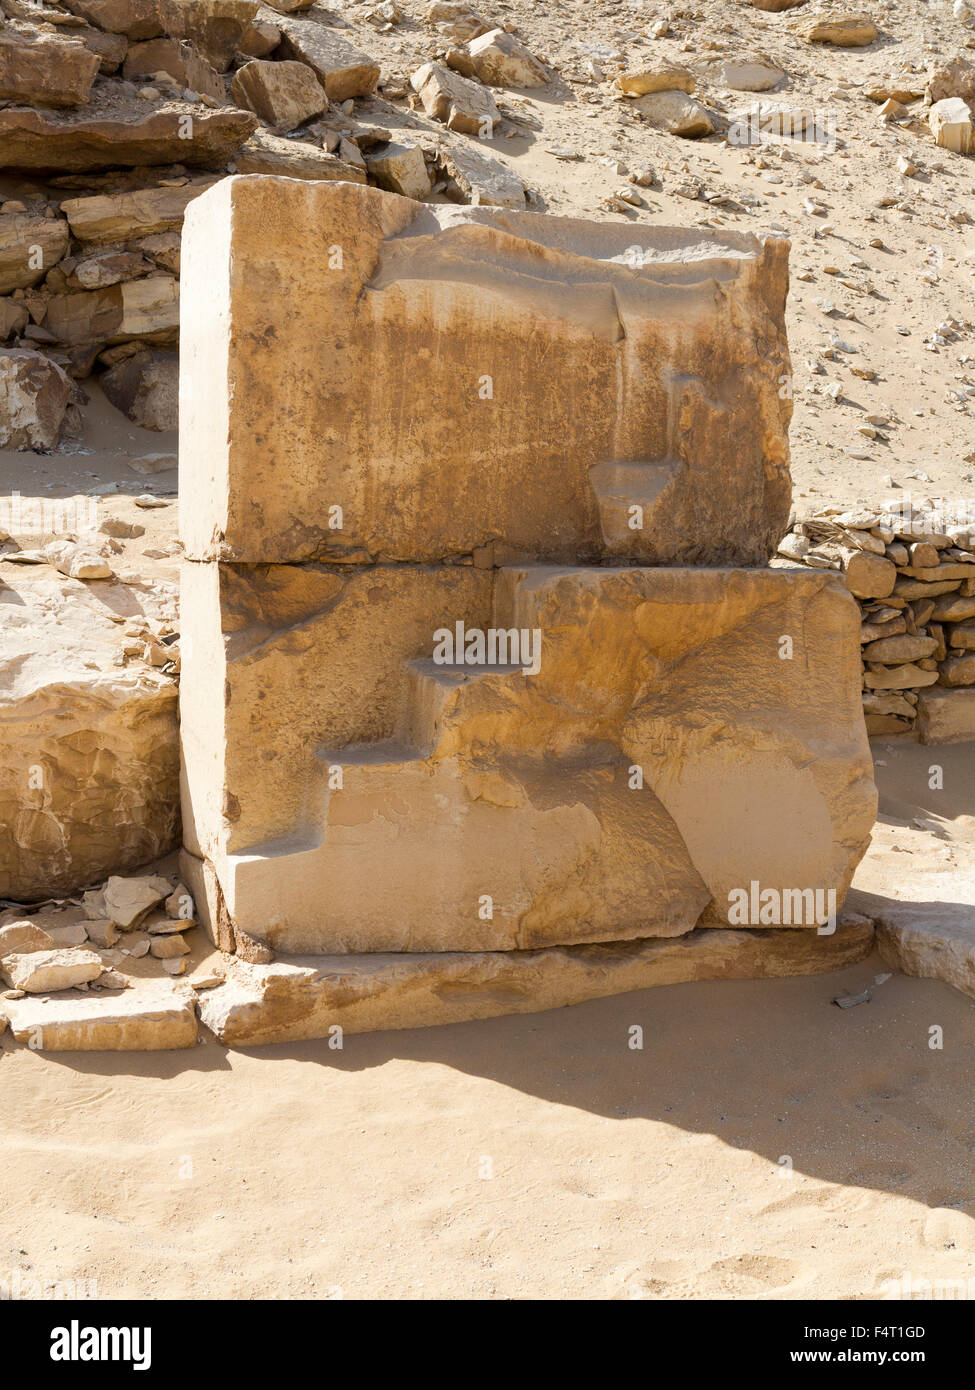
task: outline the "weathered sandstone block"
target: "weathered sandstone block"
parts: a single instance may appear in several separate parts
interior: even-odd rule
[[[16,106],[0,111],[0,149],[5,167],[60,171],[98,170],[125,165],[151,165],[177,163],[216,168],[224,164],[258,126],[254,113],[237,110],[213,110],[183,102],[174,102],[146,113],[137,110],[120,117],[113,108],[90,105],[81,113],[68,115]]]
[[[239,177],[221,181],[187,209],[183,259],[181,512],[188,555],[257,563],[302,560],[427,561],[491,551],[558,562],[589,563],[607,556],[658,564],[764,564],[785,528],[790,497],[786,432],[792,403],[779,397],[779,378],[790,370],[783,323],[787,243],[740,234],[606,225],[500,210],[422,205],[373,188]]]
[[[68,199],[61,203],[61,211],[68,220],[72,236],[88,245],[103,245],[128,241],[181,227],[186,207],[210,185],[204,180],[178,187],[147,188],[126,193],[106,194]]]
[[[24,450],[50,450],[58,443],[65,413],[73,392],[73,385],[63,370],[55,363],[40,353],[28,350],[2,348],[0,352],[0,447]]]
[[[857,606],[832,574],[783,571],[425,567],[237,566],[189,563],[184,566],[182,713],[186,844],[214,866],[229,917],[246,934],[285,952],[493,950],[683,934],[699,923],[790,924],[732,915],[733,894],[750,889],[834,891],[838,904],[867,845],[876,803],[861,712]],[[436,663],[435,633],[464,629],[537,632],[539,670]],[[780,658],[781,635],[794,636],[793,657]]]
[[[271,61],[252,60],[235,73],[231,86],[231,95],[237,104],[253,111],[277,130],[288,131],[326,109],[328,100],[323,87],[313,71],[305,63],[290,61]]]
[[[0,294],[37,284],[67,252],[69,241],[68,228],[62,218],[46,218],[25,213],[0,214]]]
[[[3,664],[0,668],[0,883],[0,897],[26,902],[76,890],[112,872],[136,866],[172,849],[178,833],[178,742],[175,688],[167,678],[150,670],[128,671],[114,664],[120,629],[106,616],[112,612],[133,616],[144,606],[152,614],[155,600],[149,593],[133,594],[112,580],[89,585],[5,564],[0,595],[0,625],[3,635]]]
[[[41,33],[0,33],[0,99],[47,107],[65,108],[83,105],[87,100],[92,83],[99,68],[99,58],[80,42],[62,39]]]
[[[313,17],[295,17],[289,14],[276,16],[276,24],[282,35],[278,56],[297,60],[307,64],[318,77],[330,101],[341,102],[351,97],[369,96],[376,89],[380,73],[379,64],[332,29]]]
[[[233,962],[226,984],[199,996],[200,1019],[227,1046],[242,1047],[328,1036],[336,1024],[347,1034],[445,1024],[503,1015],[538,1012],[608,995],[664,985],[714,979],[782,978],[844,968],[865,958],[873,947],[873,927],[866,922],[838,927],[835,936],[819,936],[815,932],[701,929],[677,941],[642,941],[489,953],[451,952],[320,957],[258,965]],[[15,1037],[25,1009],[9,1008]]]

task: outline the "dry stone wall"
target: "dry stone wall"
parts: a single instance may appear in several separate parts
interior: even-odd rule
[[[839,571],[861,607],[862,699],[867,731],[873,736],[915,733],[927,744],[975,738],[975,501],[907,498],[876,507],[824,508],[796,523],[780,544],[773,565],[799,564],[811,569]]]

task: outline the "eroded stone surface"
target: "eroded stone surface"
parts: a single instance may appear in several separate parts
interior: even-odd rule
[[[188,555],[254,562],[308,559],[437,560],[501,542],[523,556],[588,563],[609,554],[649,563],[764,563],[785,529],[790,497],[786,432],[792,402],[779,399],[779,377],[789,370],[783,323],[786,243],[739,234],[611,226],[502,210],[421,205],[372,188],[236,178],[225,180],[189,205],[184,238],[182,517]],[[325,322],[343,325],[342,335],[321,333]],[[632,506],[641,508],[642,530],[631,525]],[[544,349],[546,372],[535,370]]]
[[[183,669],[184,827],[189,849],[214,863],[230,918],[247,934],[283,951],[502,949],[685,933],[700,921],[729,922],[730,893],[758,879],[763,888],[832,888],[840,899],[867,844],[877,802],[861,712],[857,606],[832,575],[800,572],[644,569],[240,567],[186,564],[183,597],[186,646]],[[438,665],[432,660],[435,631],[465,627],[539,632],[539,671]],[[799,648],[788,661],[778,655],[780,634],[794,632]]]
[[[40,1051],[127,1051],[168,1050],[192,1046],[197,1040],[197,1022],[192,989],[165,981],[140,980],[122,994],[92,996],[75,994],[0,1001],[0,1008],[7,1017],[14,1037]]]
[[[3,652],[0,667],[0,883],[0,896],[26,902],[78,889],[111,873],[140,865],[173,848],[178,831],[178,741],[175,688],[168,678],[150,669],[126,670],[114,664],[121,632],[107,614],[159,613],[166,586],[134,592],[111,580],[94,585],[4,565],[0,600]]]
[[[264,966],[230,962],[227,982],[198,996],[202,1022],[228,1046],[249,1046],[327,1036],[336,1024],[348,1033],[427,1026],[518,1013],[538,1012],[616,993],[697,980],[778,978],[844,968],[864,958],[872,949],[873,929],[869,923],[839,927],[832,937],[804,931],[699,930],[676,941],[642,941],[515,952],[372,955],[298,959]]]

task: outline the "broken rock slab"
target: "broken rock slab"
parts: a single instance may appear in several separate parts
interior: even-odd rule
[[[324,88],[314,72],[305,63],[284,60],[274,62],[253,60],[236,71],[231,86],[231,95],[237,104],[253,111],[278,131],[289,131],[327,109],[328,101]]]
[[[164,32],[160,16],[159,0],[64,0],[64,8],[99,28],[111,33],[123,34],[132,40],[147,39],[160,35]]]
[[[261,128],[243,145],[236,155],[235,164],[239,174],[262,174],[314,182],[339,182],[366,183],[367,177],[365,169],[345,161],[305,141],[289,140]]]
[[[872,20],[865,16],[848,16],[836,15],[801,23],[798,31],[809,43],[823,43],[837,47],[864,47],[875,41],[879,36],[879,32]]]
[[[465,201],[474,206],[506,207],[523,210],[525,206],[525,189],[521,179],[498,159],[493,158],[474,146],[458,146],[442,147],[439,161],[444,171],[460,191]]]
[[[66,410],[75,393],[74,384],[61,367],[39,352],[24,349],[2,348],[0,352],[0,447],[21,450],[47,451],[55,448],[59,441]]]
[[[877,947],[885,963],[911,977],[941,980],[975,999],[975,923],[970,914],[967,921],[962,920],[956,908],[943,903],[897,903],[877,923]]]
[[[179,362],[177,353],[160,350],[145,350],[123,360],[102,375],[101,384],[107,399],[132,421],[144,428],[156,431],[172,430],[178,427]]]
[[[16,1000],[0,999],[0,1009],[7,1015],[14,1038],[38,1051],[137,1051],[170,1050],[195,1045],[198,1031],[193,992],[187,985],[175,985],[166,980],[131,979],[131,987],[121,994],[100,995],[63,994],[56,997],[35,996]]]
[[[791,492],[787,437],[792,402],[780,399],[779,379],[790,370],[784,323],[788,244],[741,233],[621,226],[494,208],[422,204],[371,187],[238,177],[223,180],[188,206],[183,239],[181,527],[188,556],[254,563],[339,559],[427,562],[503,548],[518,557],[587,564],[610,556],[654,564],[765,564],[787,526]],[[543,342],[549,373],[533,372]],[[275,295],[264,292],[273,266]]]
[[[67,218],[72,236],[87,245],[94,246],[133,241],[139,238],[181,228],[186,207],[210,185],[210,180],[203,179],[178,187],[164,187],[141,189],[127,192],[66,199],[61,205],[61,213]]]
[[[379,187],[395,193],[422,201],[431,193],[432,185],[422,150],[418,146],[396,142],[385,142],[371,147],[364,153],[368,172]]]
[[[69,108],[84,105],[99,67],[99,58],[79,41],[62,39],[41,32],[29,33],[9,30],[0,34],[0,100],[54,108]],[[4,152],[0,145],[0,163]]]
[[[178,827],[178,734],[175,685],[155,670],[122,668],[114,662],[119,646],[119,628],[107,615],[175,617],[175,593],[163,583],[134,591],[113,579],[93,586],[56,576],[48,568],[27,570],[0,562],[0,603],[4,635],[4,665],[0,677],[0,849],[0,896],[25,903],[75,891],[114,873],[148,862],[176,847]],[[103,905],[92,917],[106,917]]]
[[[6,294],[15,289],[36,285],[67,252],[70,238],[63,218],[47,218],[26,213],[0,213],[0,294]]]
[[[966,155],[971,154],[975,145],[975,130],[972,123],[970,107],[964,100],[956,97],[943,99],[931,106],[928,115],[929,126],[935,137],[936,144],[940,147]]]
[[[129,930],[138,926],[151,910],[171,894],[173,885],[163,877],[156,875],[129,877],[114,875],[109,877],[103,892],[106,917],[120,929]]]
[[[220,74],[228,69],[245,34],[261,8],[259,0],[159,0],[160,16],[164,31],[170,37],[191,41],[207,61]]]
[[[369,96],[376,90],[380,73],[380,64],[316,18],[281,14],[274,20],[283,35],[277,52],[279,58],[291,58],[308,65],[321,83],[330,102],[340,103],[350,98]]]
[[[693,97],[681,91],[659,91],[637,98],[632,106],[649,125],[673,135],[689,139],[699,139],[713,134],[718,127],[714,113]]]
[[[782,69],[762,58],[746,59],[729,58],[717,61],[710,69],[712,80],[718,85],[735,91],[762,92],[774,89],[784,78],[786,74]]]
[[[471,40],[467,49],[474,71],[482,83],[503,88],[535,88],[547,85],[550,79],[544,66],[521,41],[503,29],[497,28]]]
[[[123,75],[128,80],[142,83],[150,79],[158,72],[167,73],[184,89],[207,95],[223,106],[226,102],[226,92],[220,75],[191,42],[182,39],[159,38],[144,42],[130,45],[123,67]]]
[[[126,117],[92,105],[74,117],[17,106],[0,111],[0,147],[4,167],[53,171],[89,171],[129,165],[183,164],[216,168],[225,164],[259,125],[255,114],[235,109],[215,110],[183,102],[171,102],[146,114],[135,111]]]
[[[0,961],[0,973],[11,988],[23,990],[32,995],[67,989],[96,979],[102,972],[102,960],[96,952],[78,948],[69,949],[33,950],[25,954],[7,954]]]
[[[164,274],[154,274],[138,280],[120,282],[101,289],[52,296],[47,302],[46,327],[60,343],[74,347],[139,340],[164,344],[176,342],[179,320],[179,282],[175,277]]]
[[[488,138],[493,134],[495,124],[500,118],[500,113],[492,93],[477,82],[452,71],[438,61],[425,64],[412,74],[410,83],[419,96],[427,115],[443,123],[449,128],[466,134]]]
[[[614,994],[699,980],[781,978],[841,969],[865,958],[873,947],[873,927],[867,923],[839,927],[832,937],[801,931],[699,930],[676,941],[640,941],[510,952],[455,952],[300,958],[262,966],[230,961],[227,982],[198,996],[201,1021],[228,1047],[246,1047],[329,1036],[336,1025],[349,1034],[447,1024],[512,1014],[540,1012]]]

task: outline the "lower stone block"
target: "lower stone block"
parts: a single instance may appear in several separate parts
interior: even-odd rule
[[[820,892],[838,906],[869,840],[877,799],[861,709],[857,606],[834,575],[809,571],[614,568],[238,566],[188,563],[184,569],[182,711],[186,849],[210,866],[210,933],[225,950],[241,934],[282,953],[491,951],[681,935],[698,925],[815,926],[823,917],[742,913],[736,899],[754,883],[774,896]]]
[[[954,689],[935,688],[919,692],[917,728],[921,742],[925,744],[937,744],[975,740],[975,687]]]
[[[227,1046],[241,1047],[325,1037],[337,1026],[349,1034],[463,1022],[510,1014],[539,1012],[606,996],[663,985],[715,979],[778,978],[841,969],[867,957],[873,946],[873,924],[863,919],[826,935],[804,930],[754,931],[703,928],[677,940],[642,940],[530,951],[350,955],[284,960],[267,965],[229,962],[227,983],[200,996],[198,1006],[202,1022]]]

